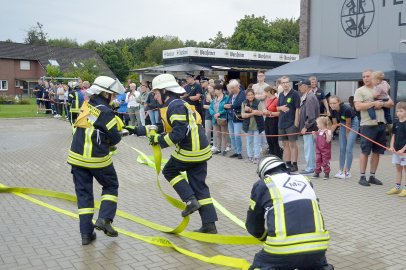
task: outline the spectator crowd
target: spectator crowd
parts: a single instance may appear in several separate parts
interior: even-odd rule
[[[184,79],[178,79],[178,83],[187,91],[181,98],[193,106],[200,115],[213,153],[238,159],[244,159],[242,139],[246,140],[245,162],[257,164],[263,155],[274,155],[283,159],[291,172],[299,172],[297,160],[299,151],[297,141],[299,137],[303,136],[303,152],[306,164],[301,173],[318,179],[323,171],[325,180],[330,178],[331,143],[335,134],[338,130],[339,150],[339,171],[334,174],[334,178],[347,179],[352,177],[350,172],[352,165],[354,144],[359,136],[358,132],[381,145],[386,146],[387,140],[387,126],[393,124],[390,109],[395,105],[389,94],[390,86],[384,79],[384,74],[379,71],[366,70],[362,73],[363,83],[348,100],[349,106],[338,96],[326,96],[323,90],[319,88],[317,78],[313,76],[298,83],[298,91],[294,89],[289,77],[285,76],[278,79],[275,85],[270,85],[265,82],[265,73],[261,71],[257,72],[257,83],[251,84],[245,89],[237,78],[228,81],[208,79],[202,71],[197,77],[192,73],[186,73]],[[157,92],[151,91],[150,81],[142,80],[139,85],[129,80],[126,93],[117,95],[113,103],[116,112],[127,126],[142,126],[161,123],[160,111],[163,102]],[[55,118],[64,117],[74,124],[79,109],[86,97],[86,89],[90,87],[90,82],[79,80],[73,83],[51,82],[40,79],[34,89],[37,100],[37,113],[44,112],[53,114]],[[359,184],[365,186],[383,184],[376,176],[380,155],[384,153],[385,148],[361,136],[360,175]],[[403,123],[406,109],[404,103],[400,101],[395,110],[400,122],[394,125],[394,133],[389,148],[398,156],[392,160],[397,167],[397,178],[395,187],[387,193],[406,196],[401,187],[402,173],[406,164],[405,155],[405,141],[401,135],[405,130]],[[366,176],[367,161],[370,159],[370,171],[368,180]]]

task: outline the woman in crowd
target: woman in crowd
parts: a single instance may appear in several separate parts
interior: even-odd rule
[[[152,125],[156,125],[160,121],[160,117],[159,110],[160,106],[161,106],[156,97],[154,91],[150,91],[145,102],[148,115],[149,115],[150,121]],[[148,85],[148,89],[150,89]]]
[[[213,128],[212,119],[209,108],[212,101],[214,97],[214,90],[213,86],[209,85],[208,84],[207,90],[203,95],[203,110],[205,123],[204,128],[205,126],[205,134],[210,144],[212,137],[213,136],[211,136]],[[216,137],[214,134],[212,151],[216,154],[218,150],[216,147],[217,143],[216,142]]]
[[[266,106],[262,114],[265,116],[265,132],[267,141],[269,148],[269,154],[277,156],[282,159],[282,150],[280,146],[278,141],[278,137],[273,135],[278,135],[278,119],[279,113],[276,108],[278,103],[278,99],[276,96],[278,91],[275,86],[268,86],[264,88],[264,93],[266,97]]]
[[[263,112],[258,110],[259,101],[255,98],[255,94],[252,88],[248,88],[246,91],[246,99],[243,103],[241,109],[243,121],[243,131],[247,134],[246,138],[247,142],[247,162],[252,162],[257,165],[260,157],[261,145],[261,139],[259,134],[264,131],[264,123]]]
[[[228,96],[224,95],[223,90],[223,86],[217,83],[214,87],[214,94],[216,96],[212,100],[210,104],[209,111],[212,118],[212,123],[214,127],[214,136],[218,137],[215,141],[216,143],[215,145],[217,150],[213,153],[217,154],[221,152],[224,157],[226,154],[226,149],[229,135],[228,137],[227,131],[228,133],[227,122],[227,112],[224,106],[228,101]]]
[[[145,111],[146,107],[145,103],[147,98],[148,98],[149,90],[147,82],[144,79],[142,82],[141,80],[140,90],[140,94],[137,99],[137,101],[140,105],[139,116],[140,116],[140,120],[142,125],[145,126],[145,117],[146,119]]]
[[[332,110],[331,115],[333,124],[332,129],[333,133],[339,126],[339,138],[340,154],[339,162],[340,170],[334,177],[342,179],[349,178],[351,177],[350,171],[352,163],[353,155],[353,146],[356,140],[357,134],[349,129],[350,128],[358,133],[359,121],[354,110],[348,105],[344,104],[338,96],[331,96],[329,99],[329,104]],[[340,126],[337,124],[340,123]]]

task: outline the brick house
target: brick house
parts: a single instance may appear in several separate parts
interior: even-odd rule
[[[20,95],[31,96],[33,89],[39,78],[46,75],[46,67],[48,64],[58,66],[63,73],[68,70],[70,66],[80,65],[81,61],[92,58],[96,60],[100,68],[101,74],[115,78],[115,76],[106,64],[94,50],[74,48],[59,47],[44,45],[33,45],[0,41],[0,95]]]

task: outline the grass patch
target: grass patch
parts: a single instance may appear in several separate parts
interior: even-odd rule
[[[52,115],[50,114],[45,114],[43,113],[37,114],[37,110],[36,99],[34,98],[30,98],[29,100],[28,98],[29,104],[11,104],[13,105],[5,104],[0,104],[0,118],[14,118],[33,117],[44,117]]]

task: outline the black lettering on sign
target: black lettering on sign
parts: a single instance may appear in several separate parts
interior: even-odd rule
[[[393,3],[393,5],[396,5],[403,4],[404,1],[402,0],[394,0]]]
[[[398,26],[406,26],[406,22],[402,22],[402,14],[403,13],[399,12],[398,19]]]
[[[386,1],[387,0],[382,0],[382,7],[385,7]]]

